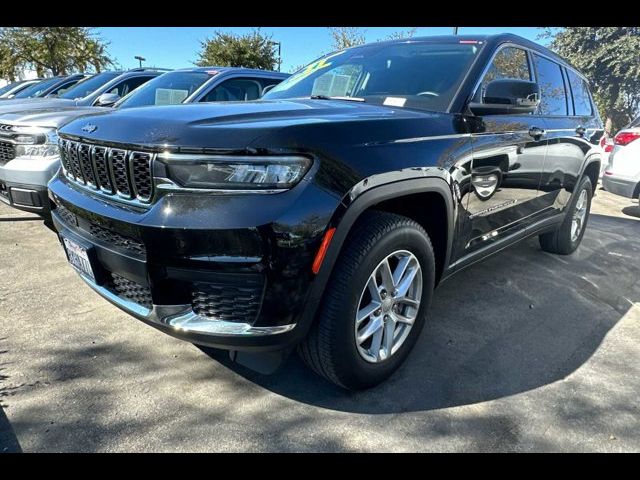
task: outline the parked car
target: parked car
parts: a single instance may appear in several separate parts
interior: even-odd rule
[[[124,108],[166,105],[171,104],[222,101],[247,101],[260,99],[264,90],[274,86],[291,75],[279,72],[262,70],[230,67],[198,67],[175,70],[156,79],[117,103],[115,107]]]
[[[602,178],[605,169],[608,163],[610,154],[614,147],[614,140],[605,133],[600,139],[599,143],[601,151],[601,157],[602,161],[601,166],[599,178]]]
[[[10,97],[4,101],[11,100],[18,101],[31,98],[41,98],[49,96],[53,97],[63,93],[81,81],[89,77],[91,75],[83,74],[74,74],[70,75],[58,76],[44,79],[31,85]]]
[[[605,190],[618,195],[640,200],[640,140],[640,117],[638,117],[614,137],[614,147],[611,153],[602,179],[602,183]]]
[[[102,72],[85,79],[64,92],[55,97],[35,98],[15,98],[0,102],[0,115],[4,114],[29,110],[44,110],[49,109],[53,110],[70,106],[110,106],[136,88],[147,81],[167,71],[166,69],[155,69],[138,68],[126,71],[116,71]]]
[[[47,184],[59,168],[59,157],[55,130],[72,119],[91,113],[103,112],[110,104],[104,101],[105,94],[101,95],[106,106],[70,106],[10,113],[0,114],[0,199],[18,209],[38,213],[49,220],[49,202],[47,198]],[[254,100],[260,97],[264,88],[275,85],[290,75],[282,73],[238,68],[199,67],[172,71],[156,77],[131,92],[114,105],[118,109],[155,105],[228,100]],[[31,153],[19,155],[18,138],[23,142],[41,142],[30,143]]]
[[[422,329],[435,285],[465,267],[529,236],[539,236],[542,250],[570,255],[581,243],[600,166],[597,143],[603,131],[584,76],[551,51],[515,35],[411,38],[355,47],[319,58],[269,91],[260,101],[145,107],[110,112],[74,120],[60,129],[62,170],[49,184],[53,221],[70,263],[91,288],[127,313],[175,337],[201,345],[229,350],[233,360],[267,373],[297,347],[303,359],[317,373],[340,386],[356,390],[382,382],[403,363]]]
[[[22,90],[34,84],[41,82],[44,79],[38,78],[37,79],[23,80],[10,83],[0,88],[0,99],[4,100],[5,99],[11,98],[16,94]]]

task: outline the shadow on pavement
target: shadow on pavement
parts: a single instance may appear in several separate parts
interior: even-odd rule
[[[298,401],[334,410],[374,414],[420,411],[472,404],[517,394],[564,379],[589,359],[610,330],[640,298],[637,280],[640,276],[640,239],[636,220],[592,214],[589,221],[588,232],[577,252],[569,256],[557,256],[541,252],[536,237],[508,249],[458,274],[445,282],[437,289],[427,323],[413,351],[404,366],[379,387],[363,392],[347,392],[321,379],[303,365],[296,355],[292,356],[279,372],[270,376],[260,375],[230,361],[226,352],[205,350],[208,354],[235,372],[271,391]]]
[[[640,205],[632,205],[634,206],[629,206],[622,209],[622,212],[626,215],[632,216],[633,217],[640,218]]]
[[[22,451],[14,431],[4,411],[4,402],[5,398],[12,394],[12,389],[6,386],[5,383],[9,377],[2,372],[5,370],[4,364],[0,361],[0,453],[21,453]],[[0,350],[0,355],[7,352]]]

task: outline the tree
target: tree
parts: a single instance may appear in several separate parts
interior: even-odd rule
[[[551,39],[550,47],[576,67],[589,79],[596,103],[605,122],[605,127],[610,135],[622,128],[637,115],[640,103],[640,27],[568,27],[558,29],[546,28],[539,37]]]
[[[272,42],[272,37],[261,33],[259,28],[246,35],[238,35],[216,31],[213,38],[208,38],[201,42],[201,49],[196,65],[203,66],[228,66],[274,70],[279,63],[276,47],[276,42]]]
[[[93,35],[91,29],[82,27],[7,27],[0,30],[0,43],[13,54],[13,64],[16,69],[33,68],[41,75],[49,71],[52,75],[66,74],[76,71],[86,71],[91,68],[98,72],[113,63],[106,50],[109,45]]]
[[[417,32],[417,28],[415,27],[406,30],[401,30],[393,32],[389,35],[382,39],[377,41],[392,40],[398,40],[406,38],[410,38],[414,37]]]
[[[363,32],[357,27],[328,27],[332,38],[332,50],[336,51],[341,50],[355,46],[360,45],[365,43],[365,38]]]
[[[15,81],[18,77],[20,70],[20,63],[13,51],[4,44],[0,44],[0,79],[6,79],[10,82]]]

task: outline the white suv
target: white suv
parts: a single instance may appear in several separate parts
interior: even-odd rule
[[[602,183],[605,190],[615,194],[631,198],[638,198],[640,194],[640,117],[638,117],[628,126],[617,134],[614,139],[614,148],[609,157],[608,165],[606,167],[602,179]]]

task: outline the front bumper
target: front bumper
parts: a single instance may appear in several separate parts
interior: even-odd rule
[[[57,172],[60,164],[59,159],[18,159],[11,160],[0,166],[0,200],[16,209],[48,215],[50,211],[50,204],[47,192],[47,184]]]
[[[173,336],[196,344],[239,351],[264,351],[285,350],[299,341],[307,331],[305,310],[307,297],[314,278],[311,265],[327,223],[337,203],[335,199],[314,185],[301,185],[288,192],[268,196],[208,196],[166,195],[147,211],[137,211],[109,204],[77,188],[58,175],[50,184],[50,197],[56,207],[52,212],[53,223],[60,235],[87,246],[92,252],[95,281],[81,274],[82,278],[93,290],[118,307],[140,320]]]
[[[602,178],[602,184],[605,190],[612,193],[629,198],[633,198],[638,182],[637,180],[614,175],[609,175],[605,173]]]
[[[247,323],[219,320],[213,321],[204,319],[194,311],[192,305],[154,305],[149,308],[121,297],[82,274],[80,276],[93,290],[116,306],[140,320],[176,337],[195,343],[216,346],[216,342],[212,343],[211,338],[218,338],[217,344],[226,337],[234,344],[233,339],[238,338],[261,337],[285,333],[294,329],[297,324],[292,324],[269,327],[255,327]]]

